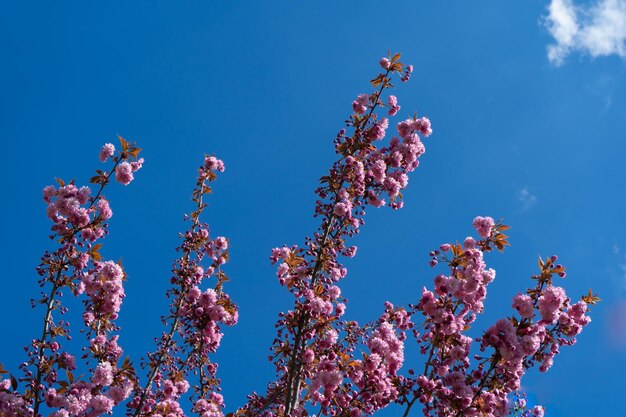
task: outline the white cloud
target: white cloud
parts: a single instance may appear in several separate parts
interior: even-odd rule
[[[549,6],[549,14],[546,20],[546,26],[556,41],[558,43],[548,46],[548,57],[550,61],[558,65],[562,63],[564,59],[575,44],[575,38],[579,30],[576,18],[576,12],[572,4],[569,0],[552,0]]]
[[[525,211],[529,209],[534,206],[537,202],[537,197],[529,192],[528,188],[524,187],[519,191],[518,196],[518,201],[521,202],[522,206],[521,211]]]
[[[576,51],[584,53],[593,57],[613,55],[614,54],[626,59],[626,0],[599,0],[595,5],[585,8],[577,6],[570,0],[551,0],[544,23],[556,42],[548,46],[548,59],[555,65],[561,65],[569,54]]]

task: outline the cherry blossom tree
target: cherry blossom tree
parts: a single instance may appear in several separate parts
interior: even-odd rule
[[[485,254],[508,247],[505,223],[480,215],[473,220],[476,236],[465,238],[462,243],[446,243],[431,252],[430,266],[438,270],[431,287],[423,289],[413,305],[399,306],[385,302],[378,320],[364,325],[343,318],[348,304],[339,287],[348,274],[342,260],[356,256],[355,237],[363,225],[367,209],[386,207],[396,210],[403,208],[403,192],[426,149],[423,140],[432,134],[430,119],[414,115],[395,124],[395,133],[388,133],[392,118],[402,110],[396,97],[389,93],[396,79],[403,83],[409,81],[414,67],[402,63],[398,54],[380,59],[380,72],[371,81],[373,92],[358,95],[352,103],[352,113],[333,141],[337,159],[319,183],[314,214],[320,225],[302,244],[273,248],[270,257],[280,283],[295,299],[292,309],[279,313],[270,357],[277,375],[264,393],[250,393],[247,403],[237,408],[224,403],[213,355],[220,346],[224,327],[238,323],[238,308],[226,291],[229,239],[212,235],[202,217],[211,184],[224,169],[224,163],[214,156],[204,156],[192,194],[193,210],[186,218],[187,230],[180,234],[179,257],[173,263],[168,314],[163,317],[164,331],[143,361],[126,357],[118,343],[120,329],[116,322],[124,297],[124,269],[119,263],[101,258],[100,250],[112,212],[104,193],[113,181],[129,186],[143,163],[138,146],[120,138],[119,148],[107,142],[98,157],[108,168],[97,170],[88,187],[61,181],[42,190],[54,248],[44,254],[37,270],[43,295],[32,304],[43,311],[41,330],[26,348],[27,360],[19,366],[22,375],[15,376],[0,367],[0,416],[88,417],[112,414],[114,409],[133,417],[171,417],[195,414],[205,417],[367,416],[395,403],[402,406],[402,417],[421,413],[425,416],[543,416],[542,406],[528,407],[519,383],[527,370],[537,365],[543,373],[550,368],[561,347],[575,344],[578,335],[589,322],[589,306],[600,300],[591,292],[574,303],[554,281],[567,275],[555,256],[538,260],[539,270],[528,289],[515,296],[508,312],[476,338],[467,334],[483,309],[488,287],[497,273],[486,265]],[[81,327],[86,338],[82,353],[67,351],[70,328],[64,296],[82,299]],[[422,358],[405,357],[405,343],[418,343]],[[78,367],[88,370],[86,378],[74,376]]]

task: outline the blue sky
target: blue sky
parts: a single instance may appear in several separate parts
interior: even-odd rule
[[[183,213],[188,212],[195,171],[205,152],[222,158],[228,167],[215,186],[206,218],[215,234],[228,236],[232,245],[228,290],[240,307],[240,325],[228,329],[219,354],[220,374],[229,411],[242,404],[248,392],[261,391],[274,372],[267,356],[278,311],[292,305],[287,292],[279,286],[268,260],[271,247],[301,243],[317,224],[312,217],[316,182],[334,160],[332,140],[348,115],[355,95],[369,91],[368,80],[378,72],[377,61],[388,50],[403,52],[403,60],[416,66],[411,82],[396,89],[404,118],[416,111],[431,118],[434,130],[419,168],[412,174],[403,211],[370,210],[362,232],[356,239],[359,255],[348,262],[349,276],[342,288],[349,301],[347,317],[364,322],[376,319],[385,300],[404,305],[414,301],[437,272],[428,267],[428,252],[443,242],[460,240],[472,232],[471,221],[476,215],[489,215],[509,223],[512,247],[503,254],[489,255],[488,261],[498,272],[478,328],[510,313],[511,297],[528,286],[539,256],[558,254],[569,273],[562,285],[576,298],[591,287],[604,299],[593,311],[593,321],[573,348],[564,348],[549,374],[528,373],[523,384],[531,399],[545,405],[549,416],[621,415],[626,352],[626,201],[624,197],[626,109],[625,55],[626,1],[620,0],[593,2],[492,0],[477,2],[302,2],[284,1],[266,2],[152,1],[92,3],[4,2],[0,16],[0,92],[0,173],[5,186],[0,210],[3,226],[0,255],[3,263],[0,361],[13,370],[25,359],[22,349],[40,328],[41,310],[31,311],[28,300],[38,294],[35,270],[39,257],[50,244],[41,189],[59,177],[85,183],[99,165],[97,154],[101,145],[121,135],[143,147],[146,163],[130,187],[114,186],[107,193],[115,212],[102,253],[109,259],[122,258],[129,277],[121,318],[123,348],[137,361],[160,331],[159,315],[166,311],[164,294]],[[407,364],[418,365],[424,358],[409,354]],[[397,408],[379,414],[397,415]]]

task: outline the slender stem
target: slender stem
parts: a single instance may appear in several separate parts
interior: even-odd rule
[[[200,391],[200,398],[204,399],[206,388],[204,369],[203,363],[199,363]],[[200,354],[201,356],[204,349],[204,339],[202,336],[200,339]],[[202,356],[202,360],[206,359]]]
[[[139,403],[133,415],[134,416],[139,416],[144,403],[146,399],[148,390],[153,382],[160,367],[164,361],[167,353],[172,346],[174,334],[178,328],[180,321],[179,315],[177,314],[184,300],[184,296],[180,295],[175,310],[176,317],[172,324],[166,337],[166,341],[162,349],[160,349],[160,354],[157,360],[151,367],[148,379],[142,391]]]
[[[111,170],[105,177],[105,181],[103,181],[100,185],[100,187],[96,194],[93,198],[88,208],[92,208],[95,203],[100,196],[104,188],[108,183],[111,176],[116,169],[119,164],[122,160],[121,156],[120,158],[119,158],[115,161],[114,165]]]
[[[418,397],[415,394],[414,396],[410,402],[408,403],[407,407],[404,412],[402,416],[403,417],[407,417],[413,405],[416,401]]]
[[[428,358],[426,362],[424,368],[423,375],[426,375],[430,366],[432,358],[434,353],[435,347],[435,341],[431,341],[431,346]],[[403,417],[407,417],[412,407],[416,401],[418,397],[417,392],[415,392],[412,399],[407,403],[407,406],[402,416]],[[420,388],[419,387],[418,392],[422,389]]]
[[[44,344],[48,336],[51,322],[52,311],[56,300],[55,299],[56,294],[59,287],[57,283],[61,273],[62,267],[60,268],[56,275],[55,283],[53,285],[46,307],[46,312],[44,318],[41,338],[39,340],[39,349],[37,357],[37,362],[36,369],[37,367],[36,376],[32,388],[35,395],[34,402],[34,416],[38,416],[39,407],[42,401],[40,395],[41,393],[39,388],[43,374],[42,369],[42,364],[44,356]]]
[[[459,410],[454,417],[460,417],[465,411],[470,409],[473,405],[475,401],[482,392],[483,388],[484,388],[486,383],[500,358],[499,352],[495,352],[492,358],[491,363],[489,368],[481,380],[476,391],[473,396],[469,406],[464,409]]]

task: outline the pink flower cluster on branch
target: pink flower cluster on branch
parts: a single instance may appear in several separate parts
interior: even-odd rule
[[[116,156],[114,144],[105,144],[100,153],[100,161],[107,162],[110,158],[114,165],[107,171],[98,170],[91,182],[100,186],[94,197],[88,187],[78,188],[58,180],[60,188],[49,186],[44,189],[44,199],[48,206],[47,215],[53,222],[53,238],[62,245],[57,251],[45,254],[39,269],[41,286],[52,285],[50,295],[44,295],[38,303],[47,305],[42,339],[35,340],[28,349],[30,361],[21,365],[26,375],[19,380],[27,383],[24,393],[18,391],[18,380],[13,377],[0,381],[0,415],[23,416],[39,416],[44,403],[53,417],[83,416],[88,417],[112,413],[114,407],[132,397],[126,406],[128,415],[172,416],[185,414],[179,400],[190,388],[190,381],[194,382],[191,397],[193,410],[203,417],[222,417],[223,400],[216,375],[217,365],[208,358],[219,346],[222,336],[220,325],[235,325],[238,319],[237,308],[222,288],[228,278],[221,268],[228,260],[228,240],[223,237],[210,238],[208,225],[200,222],[200,217],[206,206],[202,198],[212,190],[209,185],[224,168],[223,161],[211,156],[206,157],[198,172],[198,179],[193,194],[196,210],[187,218],[191,223],[189,230],[181,235],[180,258],[175,261],[171,280],[172,286],[166,295],[171,299],[170,314],[162,320],[169,324],[169,329],[157,342],[157,350],[147,356],[148,379],[144,387],[140,387],[136,373],[128,357],[122,362],[123,351],[118,343],[119,336],[113,333],[120,329],[115,324],[124,296],[123,282],[125,274],[120,264],[102,260],[98,240],[107,234],[107,221],[113,214],[102,192],[112,176],[125,186],[134,179],[132,174],[142,167],[143,159],[136,159],[140,149],[120,138],[122,151]],[[81,358],[92,364],[88,379],[76,378],[73,373],[77,368],[75,356],[63,351],[59,336],[69,337],[69,321],[53,321],[53,312],[57,310],[64,315],[68,310],[60,304],[63,289],[77,296],[86,295],[82,317],[89,343]],[[217,278],[211,288],[201,289],[210,277]],[[68,380],[62,378],[58,371],[63,371]]]
[[[545,371],[551,366],[554,355],[559,352],[559,347],[575,343],[575,337],[589,321],[587,302],[592,303],[598,301],[591,293],[572,306],[564,290],[551,284],[554,275],[565,277],[564,267],[556,262],[556,256],[538,262],[542,273],[532,278],[537,280],[536,286],[515,297],[512,304],[520,316],[500,319],[477,340],[481,353],[472,355],[472,344],[475,340],[466,334],[478,314],[482,312],[488,284],[495,279],[495,271],[486,267],[483,255],[495,247],[502,251],[508,243],[503,233],[508,227],[488,217],[477,217],[473,224],[482,239],[466,238],[463,244],[445,244],[432,253],[432,267],[443,260],[449,267],[449,275],[438,275],[434,281],[434,292],[424,288],[420,302],[413,307],[412,314],[419,314],[425,318],[422,332],[414,332],[416,339],[427,358],[423,372],[417,376],[412,369],[409,376],[402,381],[402,396],[399,402],[406,405],[404,416],[408,415],[416,401],[422,404],[424,416],[504,416],[513,411],[508,396],[520,389],[521,378],[528,369],[539,362],[541,371]]]
[[[390,380],[394,378],[401,362],[404,336],[386,321],[369,328],[341,320],[346,307],[337,284],[348,272],[340,261],[340,256],[354,257],[357,246],[347,246],[346,241],[357,233],[363,224],[367,205],[378,207],[387,205],[396,210],[403,206],[401,190],[408,186],[408,174],[419,166],[419,158],[426,150],[419,136],[429,136],[432,132],[429,120],[424,117],[407,119],[396,124],[398,136],[390,139],[387,145],[379,143],[387,134],[390,119],[378,115],[377,110],[388,106],[387,116],[395,115],[400,108],[394,95],[384,100],[383,93],[392,86],[392,76],[398,74],[405,82],[413,68],[399,62],[400,54],[380,60],[383,70],[372,81],[375,91],[371,94],[360,94],[352,104],[353,113],[347,123],[350,130],[342,129],[335,139],[335,149],[339,157],[316,191],[318,198],[314,215],[322,220],[318,232],[306,239],[304,248],[294,246],[273,249],[270,260],[278,265],[278,279],[295,297],[294,309],[281,314],[277,325],[278,333],[273,345],[273,359],[278,378],[276,382],[269,385],[267,394],[263,397],[253,394],[245,407],[237,411],[236,415],[257,416],[298,416],[307,414],[305,404],[321,404],[323,415],[349,412],[370,414],[395,399],[394,390],[389,393]],[[364,337],[373,354],[363,360],[355,359],[356,348]],[[352,392],[353,384],[361,390]],[[378,337],[371,336],[372,330]]]
[[[46,308],[40,337],[27,346],[28,361],[20,366],[25,375],[19,380],[27,385],[21,394],[17,389],[18,381],[14,378],[11,391],[0,390],[0,415],[38,416],[43,403],[51,409],[58,409],[51,414],[57,417],[98,415],[111,410],[112,406],[124,400],[128,395],[133,382],[133,370],[128,361],[118,368],[117,364],[123,352],[117,344],[117,336],[107,337],[118,328],[113,323],[117,316],[124,293],[122,285],[123,271],[120,266],[112,262],[101,262],[100,243],[94,243],[107,234],[107,221],[113,216],[108,202],[101,194],[121,164],[133,164],[135,172],[141,167],[144,159],[137,159],[140,149],[120,137],[121,149],[117,154],[113,144],[106,144],[101,151],[101,161],[112,159],[113,166],[107,171],[98,170],[90,182],[98,187],[94,195],[89,187],[76,187],[73,181],[67,184],[61,180],[57,180],[59,187],[48,186],[43,189],[43,198],[47,205],[46,215],[53,222],[51,239],[59,243],[56,250],[45,253],[37,270],[40,276],[39,285],[46,291],[39,300],[33,302],[33,306],[40,304]],[[63,339],[70,340],[70,326],[67,320],[55,319],[54,312],[65,315],[69,310],[60,303],[65,291],[78,295],[86,293],[84,318],[90,335],[94,336],[83,358],[97,358],[98,364],[90,369],[94,376],[90,382],[76,380],[72,372],[76,369],[76,357],[63,349]],[[61,371],[68,379],[62,379]]]
[[[135,389],[133,400],[128,404],[128,415],[137,416],[170,417],[186,415],[178,399],[190,389],[190,376],[198,381],[192,390],[193,410],[203,417],[220,417],[225,403],[219,391],[219,381],[216,377],[217,365],[210,360],[210,354],[215,353],[223,336],[220,325],[235,325],[238,319],[238,309],[223,290],[223,284],[229,279],[221,268],[228,260],[228,240],[220,236],[211,239],[208,225],[199,221],[200,217],[206,206],[203,197],[211,191],[210,183],[216,179],[216,172],[224,172],[224,163],[213,156],[207,156],[198,171],[198,177],[192,199],[197,207],[186,220],[191,222],[189,229],[180,236],[183,241],[178,250],[182,255],[174,263],[171,280],[172,286],[167,293],[170,303],[170,314],[161,320],[170,327],[157,341],[157,349],[148,355],[148,361],[143,365],[148,371],[148,378],[144,387]],[[211,277],[217,278],[212,288],[202,289]]]

